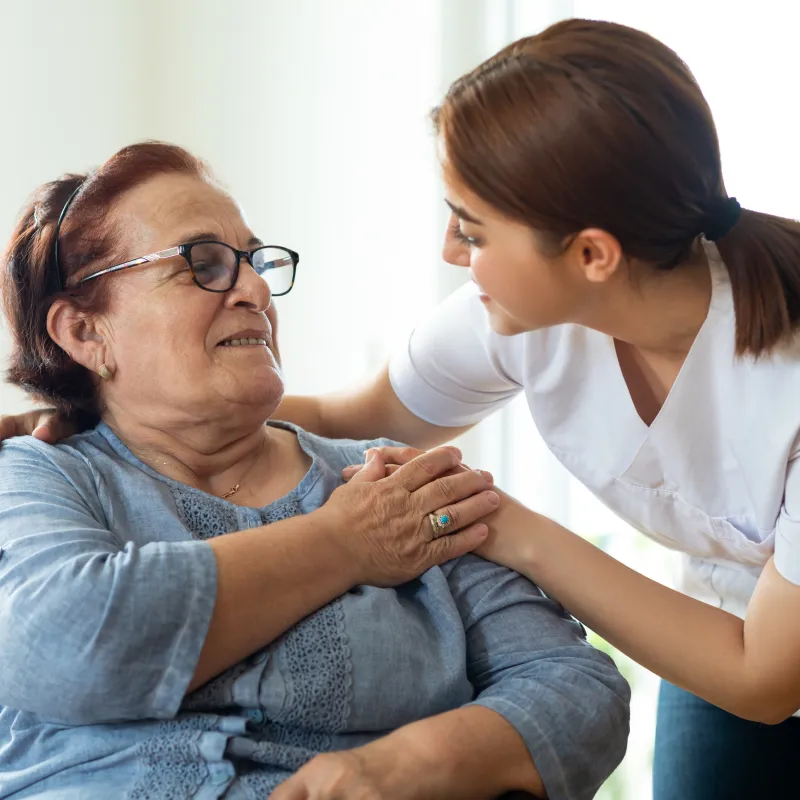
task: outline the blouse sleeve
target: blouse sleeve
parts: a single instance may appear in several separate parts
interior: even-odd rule
[[[206,542],[159,542],[138,547],[121,532],[111,530],[104,517],[90,468],[58,448],[40,449],[23,441],[5,444],[0,458],[0,705],[37,714],[45,720],[69,725],[90,724],[127,719],[170,718],[176,714],[193,675],[213,612],[216,596],[216,558]]]
[[[505,718],[524,739],[551,800],[590,800],[621,761],[625,753],[629,729],[630,688],[609,657],[588,644],[582,626],[528,580],[514,572],[470,554],[458,560],[447,578],[462,617],[467,638],[468,675],[477,693],[474,703],[493,710]]]
[[[789,464],[785,485],[783,505],[776,526],[774,559],[776,568],[785,579],[800,586],[800,453]]]
[[[397,353],[390,362],[389,375],[394,391],[402,403],[415,415],[432,424],[453,427],[476,423],[512,399],[522,388],[520,369],[522,344],[521,337],[502,337],[491,330],[475,286],[469,283],[455,292],[433,311],[429,319],[415,329],[404,349]]]

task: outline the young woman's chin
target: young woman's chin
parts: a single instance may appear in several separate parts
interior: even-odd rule
[[[489,325],[494,332],[502,336],[512,336],[532,330],[530,326],[518,320],[511,316],[486,295],[481,295],[480,298],[488,316]]]

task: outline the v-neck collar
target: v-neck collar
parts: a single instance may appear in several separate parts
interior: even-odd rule
[[[681,414],[692,412],[684,406],[683,398],[686,394],[686,384],[698,377],[697,366],[713,356],[713,344],[719,335],[734,335],[734,328],[721,334],[718,329],[721,318],[733,320],[733,307],[729,276],[714,243],[702,240],[711,275],[711,295],[708,312],[661,408],[649,426],[641,418],[635,406],[620,366],[613,337],[590,330],[598,370],[605,374],[600,376],[598,387],[603,385],[608,393],[606,409],[609,416],[608,422],[614,433],[616,445],[614,454],[608,453],[609,466],[616,476],[620,476],[630,469],[646,442],[661,435],[677,436]],[[693,403],[697,403],[697,392],[693,390],[690,394]]]
[[[669,417],[671,407],[679,403],[682,383],[686,382],[686,373],[691,371],[691,363],[700,358],[709,337],[713,337],[714,323],[721,308],[727,305],[724,301],[726,292],[730,297],[730,289],[727,271],[722,263],[716,247],[713,243],[703,240],[704,249],[710,273],[711,283],[711,294],[708,311],[658,412],[649,424],[643,420],[636,407],[620,363],[614,338],[606,336],[610,349],[615,381],[618,385],[621,400],[625,405],[633,426],[638,426],[646,434],[664,425],[663,418]]]

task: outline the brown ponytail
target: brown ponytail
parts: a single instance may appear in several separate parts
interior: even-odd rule
[[[612,23],[574,19],[560,22],[539,34],[515,42],[454,83],[433,117],[445,146],[448,167],[479,197],[510,217],[537,229],[555,249],[586,227],[600,227],[616,237],[628,257],[664,269],[673,269],[685,261],[696,238],[714,228],[714,216],[727,196],[722,177],[718,140],[711,112],[689,69],[670,48],[643,32]],[[800,223],[743,209],[737,222],[716,242],[730,274],[736,314],[736,350],[741,354],[762,355],[794,333],[800,322]]]

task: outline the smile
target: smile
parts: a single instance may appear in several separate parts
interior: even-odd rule
[[[260,338],[251,338],[232,339],[221,342],[218,346],[229,347],[235,347],[251,345],[263,346],[266,347],[267,343],[266,339]]]

